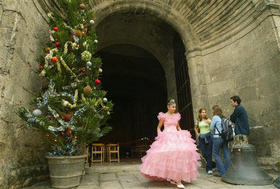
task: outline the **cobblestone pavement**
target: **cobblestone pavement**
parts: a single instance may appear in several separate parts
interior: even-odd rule
[[[138,170],[139,164],[131,164],[129,165],[121,165],[99,166],[95,166],[91,168],[86,169],[87,174],[82,178],[81,185],[76,189],[163,189],[161,188],[170,189],[177,187],[165,181],[155,181],[149,180],[145,178],[140,174]],[[274,185],[260,186],[255,186],[233,185],[222,182],[220,178],[209,175],[206,174],[203,168],[199,169],[200,175],[197,180],[196,180],[191,183],[184,183],[185,188],[192,189],[232,189],[230,188],[239,189],[275,189]],[[50,189],[50,186],[48,182],[43,182],[24,189]]]

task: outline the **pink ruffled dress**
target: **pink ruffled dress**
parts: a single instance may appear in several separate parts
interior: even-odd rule
[[[197,152],[197,148],[194,141],[191,137],[190,131],[184,130],[178,131],[176,128],[177,123],[181,118],[180,114],[178,113],[172,115],[168,115],[160,112],[158,116],[158,120],[164,119],[164,129],[155,139],[147,153],[142,159],[142,163],[140,167],[140,172],[146,177],[150,179],[157,180],[171,180],[176,181],[181,180],[186,182],[190,182],[198,177],[198,169],[200,166],[199,160],[200,156]]]

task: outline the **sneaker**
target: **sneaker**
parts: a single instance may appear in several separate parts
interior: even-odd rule
[[[216,173],[212,176],[218,177],[222,177],[218,174]]]
[[[212,170],[208,170],[208,172],[207,173],[211,175],[213,174],[213,171]]]
[[[179,184],[178,186],[177,184],[177,188],[185,189],[183,188],[185,188],[183,184]]]

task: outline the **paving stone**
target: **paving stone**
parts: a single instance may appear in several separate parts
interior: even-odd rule
[[[100,187],[102,189],[123,189],[123,188],[119,182],[120,181],[109,181],[105,182],[101,182]]]
[[[117,180],[117,178],[115,173],[107,173],[105,174],[100,174],[100,180],[101,182],[106,181],[107,181]]]

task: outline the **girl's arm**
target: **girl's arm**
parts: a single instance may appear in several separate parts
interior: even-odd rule
[[[211,119],[208,118],[206,122],[210,125],[211,123]]]
[[[180,124],[179,126],[179,122],[178,122],[176,127],[179,132],[181,129]]]
[[[163,127],[164,119],[161,119],[158,124],[157,129],[157,131],[158,135],[161,131],[162,125]]]
[[[212,119],[210,126],[210,131],[213,132],[214,132],[214,130],[216,125],[217,119],[215,115]]]
[[[194,128],[196,136],[197,139],[200,135],[200,133],[198,131],[198,126],[199,125],[195,124]]]

